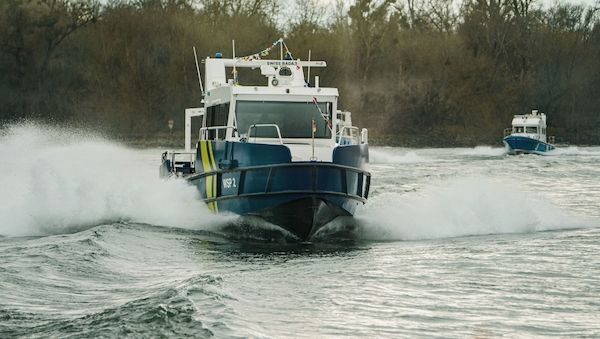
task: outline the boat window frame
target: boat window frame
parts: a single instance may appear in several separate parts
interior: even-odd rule
[[[249,102],[256,103],[266,103],[289,104],[300,104],[315,105],[314,101],[310,100],[295,101],[275,100],[250,100],[246,99],[242,100],[237,99],[235,102],[233,113],[237,128],[239,133],[246,133],[246,131],[240,128],[238,113],[238,104]],[[315,139],[327,140],[334,138],[333,127],[333,115],[334,101],[323,101],[316,104],[325,104],[325,108],[329,121],[325,121],[323,118],[319,117],[321,121],[317,121],[317,124],[322,123],[325,128],[325,136],[319,136],[315,135]],[[313,135],[305,136],[293,136],[283,135],[283,129],[281,137],[284,139],[311,139]],[[261,121],[252,123],[249,125],[256,124],[275,123],[269,122]],[[276,138],[278,137],[270,137],[258,136],[258,138],[264,138],[269,139]],[[322,106],[320,110],[324,110]],[[317,110],[316,106],[314,110]],[[318,114],[320,117],[320,111]]]
[[[228,126],[230,109],[230,101],[206,107],[204,116],[203,127],[224,127]],[[225,140],[227,132],[219,132],[214,129],[206,131],[206,140],[217,140],[216,137],[218,135],[218,140]],[[217,115],[221,115],[218,117],[222,121],[217,120]],[[216,124],[222,122],[224,124]]]
[[[538,134],[539,129],[538,128],[537,126],[526,126],[525,129],[525,133],[530,134]],[[533,128],[533,132],[532,130]]]

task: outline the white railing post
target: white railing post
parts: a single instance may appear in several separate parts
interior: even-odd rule
[[[364,127],[361,131],[361,143],[364,144],[368,144],[368,130],[365,128]]]
[[[202,117],[204,113],[204,108],[189,108],[185,110],[185,117],[184,130],[185,134],[184,139],[184,145],[186,153],[191,151],[191,119],[194,117]]]
[[[191,111],[186,109],[185,114],[185,130],[184,143],[186,153],[191,151]]]

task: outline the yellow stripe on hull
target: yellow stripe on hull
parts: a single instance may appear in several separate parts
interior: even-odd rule
[[[212,168],[209,153],[209,147],[212,149],[210,141],[202,140],[200,142],[200,152],[203,169],[205,173],[212,171]],[[212,175],[205,177],[205,182],[206,198],[209,199],[214,197],[213,194],[214,180]],[[214,204],[209,202],[207,205],[210,211],[215,211]]]
[[[212,142],[208,141],[208,151],[210,159],[210,163],[212,164],[212,170],[216,170],[217,168],[214,158],[214,156],[212,148]],[[217,198],[217,175],[213,175],[212,178],[212,187],[213,197]],[[213,204],[213,208],[211,209],[215,212],[218,212],[218,204],[216,200],[215,202],[211,203]]]
[[[214,158],[214,154],[212,148],[212,141],[200,140],[200,152],[203,169],[205,173],[210,172],[216,170],[216,164]],[[216,198],[217,192],[217,175],[210,175],[205,177],[206,183],[205,181],[206,199]],[[207,205],[210,210],[214,212],[218,212],[218,205],[216,201],[210,202]]]

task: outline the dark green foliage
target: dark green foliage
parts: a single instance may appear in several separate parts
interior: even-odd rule
[[[372,129],[371,135],[397,144],[418,145],[471,145],[479,143],[498,143],[513,115],[538,109],[548,114],[551,133],[574,143],[600,143],[600,28],[597,9],[562,4],[546,9],[533,6],[531,0],[466,0],[459,9],[451,0],[357,0],[345,9],[320,7],[312,0],[281,1],[275,0],[146,0],[97,2],[93,0],[0,0],[0,121],[32,118],[89,126],[120,136],[151,136],[167,130],[167,120],[174,119],[176,134],[183,128],[183,108],[200,106],[200,96],[192,50],[195,45],[201,58],[219,51],[226,57],[231,57],[231,40],[235,39],[238,56],[256,53],[283,35],[295,57],[306,59],[311,48],[313,59],[327,60],[329,67],[323,70],[312,70],[312,75],[320,75],[322,85],[340,87],[341,107],[352,111],[355,122]],[[264,80],[254,74],[240,72],[241,84]]]

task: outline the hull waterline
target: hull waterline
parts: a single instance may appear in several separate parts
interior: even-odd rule
[[[508,154],[514,155],[519,154],[535,154],[542,155],[547,154],[547,152],[556,148],[552,145],[547,143],[539,140],[527,137],[519,136],[507,136],[502,140],[505,146]]]

